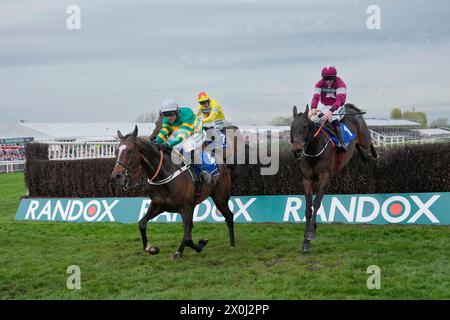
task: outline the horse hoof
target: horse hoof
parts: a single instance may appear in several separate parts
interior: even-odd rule
[[[307,232],[305,236],[305,239],[308,240],[313,240],[317,237],[316,236],[315,232]]]
[[[147,245],[147,246],[144,250],[145,252],[149,254],[154,255],[158,254],[160,251],[160,249],[158,247],[154,246]]]
[[[176,260],[177,258],[181,258],[182,256],[182,254],[181,253],[177,251],[174,255],[173,253],[172,260]]]
[[[310,250],[311,252],[311,247],[310,243],[304,243],[302,247],[302,253],[305,254],[309,252]]]
[[[202,247],[206,246],[208,244],[209,240],[205,239],[200,239],[199,241],[199,245]]]

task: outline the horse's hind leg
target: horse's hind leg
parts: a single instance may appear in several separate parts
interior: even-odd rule
[[[369,161],[369,157],[368,155],[359,144],[356,144],[356,148],[358,152],[358,153],[361,157],[361,159],[365,162]]]
[[[371,144],[370,147],[370,149],[372,153],[372,155],[374,159],[378,158],[378,155],[376,150],[373,144]]]
[[[225,219],[229,231],[230,245],[231,247],[235,247],[234,226],[233,212],[228,208],[228,202],[230,198],[231,192],[231,182],[222,176],[220,182],[216,186],[214,190],[211,195],[213,200],[216,205],[217,209],[221,212]]]
[[[378,156],[374,146],[372,142],[372,138],[370,132],[370,131],[364,119],[365,118],[359,117],[361,118],[357,118],[356,127],[357,125],[357,147],[358,151],[363,158],[367,157],[367,160],[370,160],[369,151],[369,149],[374,159],[376,159]],[[365,156],[362,155],[361,152],[365,152]]]
[[[152,246],[149,245],[146,232],[147,226],[148,221],[152,219],[158,215],[161,212],[157,206],[152,202],[147,210],[146,214],[140,219],[139,224],[139,228],[141,235],[143,243],[144,251],[151,254],[155,254],[159,253],[159,248]]]
[[[219,198],[221,197],[216,195],[212,197],[216,205],[217,209],[221,212],[225,219],[229,231],[230,245],[231,247],[235,247],[234,227],[233,212],[229,209],[228,204],[228,200],[230,199]]]

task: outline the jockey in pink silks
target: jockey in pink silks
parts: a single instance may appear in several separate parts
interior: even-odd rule
[[[344,144],[343,134],[339,124],[345,113],[345,109],[344,105],[346,100],[346,84],[341,78],[337,76],[337,69],[333,66],[322,68],[322,79],[316,83],[310,109],[309,116],[311,120],[316,122],[320,121],[324,122],[328,120],[333,126],[337,134],[340,143],[335,147],[342,152],[346,152],[347,150]],[[323,115],[319,120],[318,115],[323,112]]]

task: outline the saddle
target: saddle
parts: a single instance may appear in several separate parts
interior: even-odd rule
[[[187,167],[187,171],[191,179],[194,182],[195,186],[195,196],[199,196],[201,193],[202,186],[204,185],[199,169],[195,167],[195,165],[184,156],[183,156],[181,152],[177,155],[181,158],[184,166]],[[217,180],[217,177],[220,175],[219,168],[216,164],[217,168],[214,172],[210,172],[211,176],[211,180],[210,183],[214,184]]]
[[[351,141],[355,139],[356,138],[356,134],[351,131],[343,121],[342,120],[339,124],[343,134],[344,140],[344,145],[347,147]],[[337,145],[339,141],[338,138],[331,125],[329,126],[323,125],[322,129],[325,135],[332,141],[334,145]],[[318,128],[321,126],[319,123],[315,123],[315,127]]]

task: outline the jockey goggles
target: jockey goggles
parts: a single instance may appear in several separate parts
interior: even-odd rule
[[[336,80],[336,76],[325,76],[323,79],[324,81],[335,80]]]
[[[200,105],[205,105],[210,102],[208,101],[210,100],[205,100],[200,102],[199,101]]]
[[[164,112],[162,113],[164,117],[176,116],[177,114],[177,112],[175,111],[166,111],[168,112]]]

